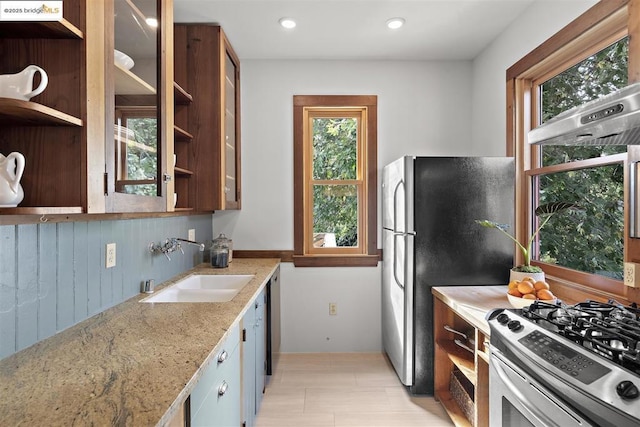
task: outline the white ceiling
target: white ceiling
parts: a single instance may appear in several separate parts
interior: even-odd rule
[[[535,0],[267,0],[174,0],[175,22],[209,22],[221,24],[240,59],[322,59],[431,60],[472,60]],[[395,31],[387,28],[385,23],[389,18],[401,16],[406,20],[404,27]],[[284,30],[277,22],[282,16],[297,20],[297,27],[293,30]]]

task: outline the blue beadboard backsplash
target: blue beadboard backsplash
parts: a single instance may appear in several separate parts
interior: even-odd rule
[[[212,239],[212,215],[197,215],[160,218],[32,224],[0,226],[0,359],[10,355],[140,293],[141,282],[153,278],[157,284],[191,268],[203,261],[204,254],[193,245],[183,245],[184,255],[178,251],[171,254],[171,262],[163,255],[152,255],[148,250],[149,242],[162,242],[169,237],[187,238],[188,229],[196,229],[196,240],[203,242]],[[116,243],[116,267],[105,269],[106,243]]]

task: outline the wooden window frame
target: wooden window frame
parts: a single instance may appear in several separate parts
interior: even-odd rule
[[[377,95],[294,95],[293,100],[294,161],[294,250],[293,261],[295,266],[306,267],[368,266],[376,266],[380,258],[377,247]],[[364,112],[366,123],[362,123],[364,134],[362,143],[359,148],[364,149],[363,156],[358,156],[362,163],[362,201],[359,207],[359,219],[361,230],[359,237],[362,246],[357,250],[342,248],[336,248],[321,250],[315,249],[306,237],[310,228],[309,181],[310,174],[305,173],[310,167],[308,141],[305,141],[305,129],[308,125],[310,111],[313,115],[322,110],[359,110]]]
[[[124,192],[125,185],[150,184],[156,185],[156,193],[159,197],[160,180],[158,178],[161,168],[159,157],[156,161],[157,165],[157,175],[155,179],[141,180],[129,180],[128,177],[127,149],[125,145],[124,152],[124,157],[119,155],[121,148],[116,147],[114,156],[116,165],[114,175],[116,192],[126,194],[130,194]],[[157,118],[157,108],[153,106],[146,107],[138,106],[133,107],[125,106],[116,108],[115,115],[116,121],[121,120],[126,128],[127,121],[131,119]],[[156,136],[157,148],[155,149],[156,157],[160,156],[159,140]],[[119,179],[118,176],[124,176],[124,179]],[[159,126],[157,131],[159,133]]]
[[[629,35],[629,84],[640,81],[640,0],[608,0],[599,2],[508,69],[506,73],[507,95],[507,155],[516,158],[516,237],[520,240],[526,239],[530,232],[534,219],[532,212],[532,180],[538,173],[561,171],[565,166],[540,167],[540,148],[527,146],[526,139],[527,132],[538,125],[538,117],[539,93],[537,89],[540,83],[625,36]],[[626,287],[621,281],[545,263],[535,261],[531,263],[542,267],[558,296],[576,300],[597,296],[604,300],[612,298],[625,302],[640,301],[640,290]],[[571,168],[590,167],[614,163],[624,163],[625,212],[624,249],[624,261],[640,262],[640,239],[628,238],[628,163],[640,160],[640,147],[629,146],[627,154],[619,154],[600,159],[590,159],[572,165]]]
[[[334,255],[342,255],[365,254],[367,240],[366,229],[366,216],[367,208],[365,195],[367,187],[366,179],[367,161],[366,157],[361,154],[357,154],[356,167],[357,175],[355,179],[323,180],[314,179],[312,174],[313,168],[313,152],[312,148],[313,120],[317,118],[349,118],[357,120],[358,124],[356,146],[357,153],[366,153],[366,137],[367,107],[342,107],[338,108],[314,107],[304,107],[303,112],[303,136],[305,140],[303,144],[304,156],[304,181],[305,219],[303,236],[305,253],[315,255],[327,254]],[[315,247],[312,237],[313,223],[313,189],[315,185],[348,185],[357,187],[358,209],[358,245],[354,247]]]

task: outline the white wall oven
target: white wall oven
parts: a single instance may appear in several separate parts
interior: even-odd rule
[[[564,427],[575,426],[629,427],[640,425],[640,312],[636,306],[625,306],[611,301],[607,303],[588,301],[571,306],[538,301],[523,309],[495,309],[487,317],[491,332],[490,387],[490,426],[495,427]]]

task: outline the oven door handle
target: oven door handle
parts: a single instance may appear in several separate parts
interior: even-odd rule
[[[498,357],[494,355],[495,359],[492,364],[496,372],[505,386],[510,390],[524,407],[532,414],[542,421],[544,425],[551,426],[557,425],[554,421],[550,419],[545,415],[544,411],[530,404],[530,399],[527,399],[524,395],[515,385],[508,376],[501,365],[503,362]],[[563,408],[561,408],[565,412]]]

